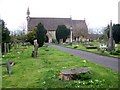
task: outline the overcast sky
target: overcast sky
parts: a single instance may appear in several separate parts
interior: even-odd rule
[[[30,16],[33,17],[62,17],[69,18],[71,14],[72,18],[73,19],[77,19],[84,20],[85,17],[86,21],[86,22],[89,28],[98,28],[106,26],[110,21],[111,19],[116,25],[118,22],[118,1],[120,1],[120,0],[0,0],[0,18],[2,19],[6,22],[6,26],[10,29],[8,30],[16,30],[20,28],[20,27],[24,25],[22,24],[26,25],[26,13],[28,6],[30,10]]]

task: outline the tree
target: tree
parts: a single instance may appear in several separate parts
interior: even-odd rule
[[[8,28],[4,28],[3,30],[2,28],[2,42],[5,43],[9,43],[11,39],[10,34],[10,30],[9,32]]]
[[[10,32],[6,26],[5,28],[5,23],[2,19],[2,41],[3,43],[7,43],[10,42]]]
[[[46,35],[47,31],[42,24],[43,23],[39,23],[36,27],[37,27],[36,35],[37,41],[39,45],[39,47],[42,47],[46,39]]]
[[[104,41],[105,44],[109,39],[109,24],[106,28],[105,26],[102,31],[103,31],[102,34],[103,35],[100,35],[101,40],[105,40]]]
[[[4,48],[5,50],[6,47],[4,45],[4,43],[8,43],[11,41],[10,32],[6,26],[5,28],[5,22],[2,20],[1,19],[2,25],[2,52],[5,52]],[[9,48],[6,49],[10,49],[10,45]],[[10,44],[8,44],[8,45],[9,45]]]
[[[87,38],[88,36],[88,30],[87,25],[83,24],[82,26],[78,24],[77,23],[74,27],[73,25],[73,30],[74,38],[78,41],[79,41],[81,37],[81,40],[83,38]]]
[[[33,45],[34,45],[34,41],[36,38],[37,27],[36,29],[35,27],[32,31],[28,32],[26,36],[25,37],[25,41],[28,42],[29,42]]]
[[[120,41],[120,24],[114,24],[112,28],[113,30],[113,37],[115,41],[115,43],[119,43]]]
[[[67,29],[65,25],[60,25],[57,27],[56,34],[56,38],[58,42],[59,43],[60,43],[60,39],[64,39],[63,40],[64,43],[70,34],[70,29]]]
[[[113,38],[115,41],[115,43],[119,43],[120,41],[120,24],[114,24],[112,27],[112,32]],[[109,38],[109,33],[110,29],[109,28],[109,24],[106,29],[105,29],[103,34],[108,36],[106,37]]]

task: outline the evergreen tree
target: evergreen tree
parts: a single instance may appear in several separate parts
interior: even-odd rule
[[[34,44],[34,42],[33,42],[36,38],[36,33],[37,29],[35,27],[31,32],[27,33],[26,38],[25,36],[25,41],[28,42],[30,42],[33,46]]]
[[[120,41],[120,24],[114,24],[112,28],[113,30],[113,37],[115,41],[115,43],[119,43]]]
[[[42,47],[45,41],[46,37],[47,30],[46,30],[42,24],[43,23],[39,23],[37,26],[37,30],[36,35],[37,41],[39,45],[39,47]]]
[[[63,40],[64,43],[70,34],[70,29],[67,29],[65,25],[60,25],[57,27],[56,34],[56,38],[58,42],[59,43],[60,43],[60,39],[64,39]]]
[[[9,31],[7,27],[5,27],[5,22],[2,20],[1,19],[2,25],[2,52],[4,52],[4,43],[10,43],[11,41],[10,31]],[[9,48],[10,50],[10,46],[9,44]]]
[[[10,32],[6,26],[5,28],[5,23],[6,22],[2,21],[2,42],[5,43],[9,43],[11,38],[10,36]]]

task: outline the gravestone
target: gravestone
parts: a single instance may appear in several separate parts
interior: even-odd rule
[[[109,34],[110,38],[109,36],[108,47],[108,51],[110,51],[110,52],[114,50],[115,48],[115,44],[113,38],[112,31],[113,33],[112,28],[112,21],[111,19],[110,26],[110,30]]]
[[[32,57],[37,57],[38,55],[38,46],[39,46],[37,42],[37,39],[35,39],[34,42],[34,46],[32,52]]]
[[[7,73],[10,74],[11,74],[11,70],[9,61],[6,62]]]
[[[7,51],[7,47],[5,42],[4,44],[4,53],[8,52]]]
[[[7,49],[8,54],[9,52],[9,43],[7,43],[7,48],[6,46]]]
[[[84,74],[89,74],[87,75],[91,74],[91,71],[86,68],[77,68],[73,69],[67,70],[62,70],[60,73],[60,80],[67,81],[72,80],[76,80],[82,78],[80,76]]]
[[[110,38],[107,42],[107,45],[108,49],[106,50],[111,51],[115,50],[115,41],[113,39],[112,44],[112,48],[109,47],[111,47],[111,43],[109,42],[111,42]]]
[[[63,43],[63,39],[60,39],[60,43]]]

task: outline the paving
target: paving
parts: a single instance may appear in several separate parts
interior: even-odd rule
[[[100,55],[92,53],[79,50],[68,48],[56,45],[52,44],[47,44],[50,46],[65,52],[72,54],[72,55],[80,57],[88,60],[89,61],[96,63],[108,68],[118,72],[120,72],[120,69],[118,69],[120,66],[120,60],[117,58],[116,58],[105,56]]]

